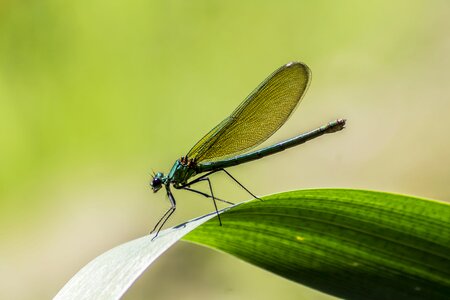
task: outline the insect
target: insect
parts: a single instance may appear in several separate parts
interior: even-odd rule
[[[159,172],[153,175],[150,185],[155,193],[164,187],[171,205],[155,226],[151,233],[157,231],[153,239],[157,237],[161,229],[176,209],[176,202],[171,190],[171,186],[196,193],[212,199],[219,220],[219,224],[222,225],[217,208],[216,200],[232,203],[215,197],[209,176],[217,172],[224,172],[253,197],[258,198],[246,188],[228,172],[225,168],[255,160],[290,148],[325,134],[342,130],[345,126],[346,119],[338,119],[318,128],[265,148],[249,152],[253,148],[265,141],[284,124],[299,104],[309,85],[312,71],[304,64],[299,62],[291,62],[280,67],[262,82],[232,113],[197,142],[187,154],[176,161],[168,174]],[[209,186],[210,194],[199,191],[191,188],[191,186],[205,180]]]

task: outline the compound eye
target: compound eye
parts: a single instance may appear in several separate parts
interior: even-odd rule
[[[155,177],[152,182],[152,185],[153,187],[157,187],[161,185],[162,184],[162,180],[160,178],[156,177]]]

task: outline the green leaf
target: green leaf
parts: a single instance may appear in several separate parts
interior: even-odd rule
[[[450,295],[450,208],[448,204],[406,196],[360,190],[327,189],[288,192],[266,197],[261,201],[255,200],[238,206],[221,215],[223,226],[219,227],[215,218],[205,223],[182,239],[226,252],[286,278],[336,296],[351,299],[448,299]]]
[[[223,226],[219,227],[214,213],[196,219],[167,230],[162,231],[157,239],[147,236],[126,243],[112,249],[96,258],[79,271],[56,295],[55,299],[119,299],[149,266],[156,259],[173,244],[184,236],[184,240],[208,246],[231,254],[286,278],[336,296],[353,299],[447,299],[450,294],[450,205],[443,203],[406,196],[358,190],[324,189],[289,192],[265,197],[263,201],[255,200],[237,205],[223,211],[221,215]]]

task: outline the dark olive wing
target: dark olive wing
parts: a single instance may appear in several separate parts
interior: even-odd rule
[[[187,156],[192,159],[196,159],[198,163],[210,161],[216,161],[248,151],[266,140],[283,125],[298,105],[309,84],[311,76],[310,70],[305,64],[297,62],[291,62],[281,67],[273,73],[260,84],[235,110],[232,114],[220,123],[201,139],[189,152]]]

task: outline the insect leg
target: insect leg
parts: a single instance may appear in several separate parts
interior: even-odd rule
[[[249,194],[256,199],[263,201],[263,200],[258,197],[251,192],[227,171],[224,169],[223,168],[219,169],[213,170],[179,187],[179,188],[183,188],[188,187],[193,184],[203,180],[206,178],[208,178],[208,176],[220,171],[222,171],[224,172],[231,178],[242,188]]]
[[[156,235],[151,239],[154,240],[158,235],[160,231],[166,222],[170,217],[176,209],[176,203],[175,199],[172,194],[169,187],[166,188],[167,194],[167,195],[171,204],[171,206],[165,213],[162,217],[157,223],[153,229],[150,233],[151,235],[157,229]],[[159,226],[160,222],[162,224]]]
[[[184,187],[181,189],[192,192],[199,194],[208,198],[212,198],[212,196],[208,194],[191,188],[187,187]],[[231,202],[226,200],[215,197],[216,200],[232,205],[234,205],[235,204]]]
[[[219,222],[220,226],[222,226],[222,224],[219,212],[218,211],[216,200],[216,199],[213,192],[211,183],[209,178],[207,177],[205,177],[199,180],[200,181],[207,181],[210,189],[211,195],[212,200],[213,198],[213,202],[216,212]]]
[[[263,200],[261,199],[255,195],[251,192],[243,185],[229,173],[229,172],[222,168],[223,169],[219,169],[216,171],[222,171],[224,172],[231,178],[242,188],[249,194],[253,197],[261,201]]]

